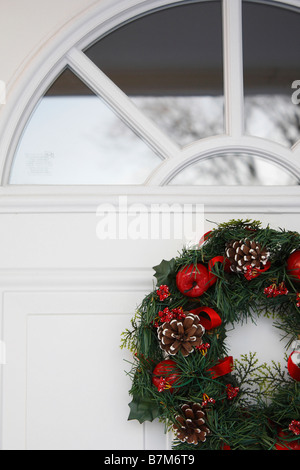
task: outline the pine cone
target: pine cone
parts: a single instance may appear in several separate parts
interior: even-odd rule
[[[181,409],[184,415],[177,415],[176,418],[177,423],[173,427],[174,433],[175,431],[177,437],[181,442],[185,442],[196,445],[200,442],[205,442],[207,435],[211,433],[209,429],[205,423],[205,414],[200,404],[197,403],[181,405]]]
[[[254,240],[244,239],[246,240],[234,241],[227,243],[226,248],[226,255],[230,262],[231,263],[230,268],[233,272],[247,272],[247,266],[251,266],[253,268],[262,269],[268,260],[269,254],[266,249],[262,247],[260,243],[259,243]]]
[[[187,316],[183,319],[173,319],[169,322],[165,322],[157,330],[160,347],[170,355],[176,355],[180,350],[185,358],[187,356],[194,350],[194,347],[202,345],[202,337],[205,331],[204,327],[199,322],[199,317],[189,312],[185,312]]]

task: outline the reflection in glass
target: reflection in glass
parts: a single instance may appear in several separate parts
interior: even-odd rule
[[[291,96],[282,94],[266,95],[262,95],[245,96],[246,133],[249,134],[275,141],[288,147],[292,147],[297,142],[300,137],[300,106],[294,104],[291,100]]]
[[[245,111],[245,129],[247,134],[269,139],[290,147],[300,138],[300,105],[293,103],[292,96],[295,91],[292,87],[293,82],[300,78],[300,42],[299,38],[300,24],[300,13],[294,10],[251,2],[243,1],[243,45],[244,67]]]
[[[135,104],[165,132],[180,145],[185,145],[201,138],[224,133],[223,109],[224,105],[223,92],[222,20],[221,1],[204,1],[175,6],[157,11],[128,23],[102,38],[84,52],[112,81],[134,100]]]
[[[259,157],[245,154],[226,154],[197,162],[187,167],[175,176],[169,183],[169,185],[192,185],[207,186],[209,185],[239,186],[290,185],[299,185],[300,183],[298,179],[280,166]]]
[[[60,94],[59,90],[63,88],[59,78],[46,96],[41,99],[25,129],[16,153],[9,184],[142,184],[151,172],[161,161],[157,155],[120,120],[112,111],[81,82],[77,78],[73,80],[74,87],[78,86],[85,92],[76,96],[72,96],[72,86],[68,87],[70,95]]]
[[[201,96],[159,97],[153,96],[148,97],[132,97],[135,104],[166,133],[172,136],[176,143],[183,146],[199,139],[223,133],[223,97]]]

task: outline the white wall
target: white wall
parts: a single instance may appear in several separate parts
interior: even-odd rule
[[[0,0],[0,79],[5,81],[10,88],[25,66],[30,66],[30,61],[34,60],[35,56],[39,51],[51,38],[55,33],[72,21],[81,13],[88,9],[91,5],[102,2],[100,0]]]

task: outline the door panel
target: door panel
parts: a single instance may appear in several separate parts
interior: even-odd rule
[[[152,448],[151,441],[145,441],[145,428],[136,421],[127,422],[130,381],[126,373],[130,368],[130,353],[120,349],[120,336],[122,331],[129,326],[132,315],[132,306],[136,305],[140,293],[116,292],[112,293],[102,292],[20,292],[5,294],[4,336],[6,337],[7,361],[3,373],[4,392],[3,397],[3,438],[4,449],[29,449],[33,450],[56,449],[81,449],[85,450],[102,449],[110,450],[143,449],[147,445]],[[155,429],[156,438],[167,447],[167,439],[164,434],[162,426],[156,423]]]
[[[97,449],[101,448],[124,449],[130,448],[133,441],[139,450],[143,445],[143,433],[133,421],[127,425],[128,405],[129,398],[126,393],[119,394],[118,389],[126,390],[129,386],[128,378],[121,372],[129,367],[123,362],[124,356],[119,346],[121,332],[128,326],[130,315],[124,314],[92,314],[82,314],[73,315],[29,315],[27,324],[28,359],[27,364],[27,449]]]

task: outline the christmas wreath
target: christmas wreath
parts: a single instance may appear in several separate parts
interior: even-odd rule
[[[165,423],[166,431],[172,430],[174,434],[172,448],[178,450],[300,450],[300,346],[300,233],[282,229],[262,228],[260,221],[232,220],[221,224],[203,236],[196,248],[184,248],[179,255],[169,261],[164,260],[154,268],[156,283],[153,291],[145,297],[131,322],[131,328],[122,333],[122,347],[127,347],[134,353],[129,375],[132,381],[129,420],[137,419],[140,423],[157,419]],[[281,330],[287,352],[285,357],[286,363],[259,364],[255,350],[236,359],[229,355],[225,332],[236,323],[254,319],[262,315],[272,316],[273,325]]]

